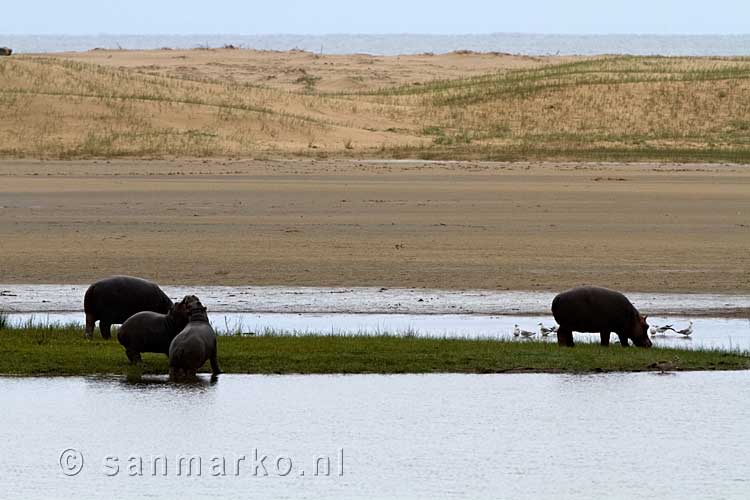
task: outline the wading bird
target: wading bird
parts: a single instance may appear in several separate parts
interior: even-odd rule
[[[671,325],[666,325],[658,327],[657,326],[653,326],[649,329],[649,333],[653,336],[659,334],[663,334],[667,331],[669,330],[673,330],[674,331],[673,325],[669,324]]]
[[[554,333],[556,334],[557,332],[558,327],[556,325],[552,327],[545,327],[542,322],[538,323],[541,335],[544,337],[546,337]]]
[[[679,330],[672,330],[674,331],[678,334],[682,335],[686,337],[690,336],[693,332],[693,324],[692,319],[690,322],[689,320],[689,325],[687,328]]]
[[[516,324],[514,328],[513,335],[516,337],[521,336],[525,338],[529,338],[537,334],[536,333],[536,332],[529,331],[520,329],[518,325]]]

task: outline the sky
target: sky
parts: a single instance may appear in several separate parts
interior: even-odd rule
[[[522,0],[508,1],[476,0],[377,0],[366,2],[351,0],[270,0],[250,1],[228,0],[142,0],[111,1],[100,0],[12,0],[4,3],[0,12],[0,34],[243,34],[414,33],[452,34],[509,32],[520,33],[598,34],[607,33],[694,34],[750,34],[750,0]]]

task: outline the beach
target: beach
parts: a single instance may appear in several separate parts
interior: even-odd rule
[[[423,287],[439,289],[481,289],[555,291],[587,282],[629,291],[744,293],[749,292],[750,246],[750,168],[738,164],[633,164],[298,160],[114,160],[58,161],[17,160],[0,162],[0,238],[4,242],[0,283],[89,283],[99,277],[119,273],[148,276],[164,284]]]

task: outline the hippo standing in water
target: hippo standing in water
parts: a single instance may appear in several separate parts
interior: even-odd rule
[[[602,346],[609,346],[610,332],[615,332],[618,336],[623,347],[627,347],[631,339],[636,346],[649,348],[652,344],[648,336],[648,325],[646,321],[647,316],[642,316],[623,294],[604,288],[588,286],[577,288],[561,293],[555,297],[552,303],[552,312],[556,321],[560,326],[557,333],[559,346],[574,346],[572,331],[595,333],[600,333]]]
[[[186,306],[189,316],[189,323],[171,342],[169,349],[170,378],[174,380],[183,378],[194,377],[206,360],[210,360],[213,377],[221,373],[217,359],[217,341],[215,332],[210,324],[204,307],[196,296],[186,296],[181,303]]]
[[[141,353],[145,352],[162,353],[168,356],[171,342],[177,334],[181,332],[188,323],[189,319],[187,308],[183,302],[174,305],[166,315],[149,311],[144,311],[134,314],[123,323],[118,332],[118,341],[126,350],[126,354],[132,365],[141,363]]]
[[[122,324],[131,316],[142,311],[150,311],[165,314],[169,311],[173,304],[167,295],[154,283],[138,278],[126,276],[113,276],[99,281],[91,285],[85,293],[84,302],[84,309],[86,317],[85,336],[92,339],[95,322],[100,321],[100,331],[103,338],[107,339],[111,338],[110,328],[112,324]]]

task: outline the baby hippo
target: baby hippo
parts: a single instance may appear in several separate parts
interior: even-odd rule
[[[187,325],[172,341],[169,347],[170,378],[174,380],[184,378],[193,378],[206,361],[210,360],[213,375],[215,376],[221,373],[217,359],[217,341],[215,332],[209,322],[206,309],[196,296],[186,296],[181,303],[187,310],[189,317],[189,321]]]
[[[189,315],[185,304],[179,303],[172,306],[166,315],[148,311],[139,312],[128,318],[119,329],[117,338],[120,344],[125,348],[127,357],[133,365],[141,363],[141,353],[146,352],[162,353],[168,356],[170,345],[175,336],[181,332],[188,323]]]

